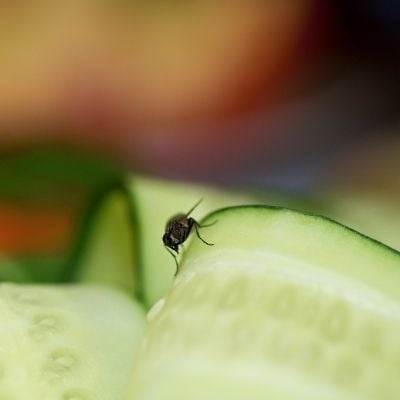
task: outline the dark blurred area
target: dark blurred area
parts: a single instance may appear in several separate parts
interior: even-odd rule
[[[36,0],[0,3],[0,91],[0,128],[2,149],[53,143],[89,149],[131,168],[153,174],[182,179],[263,185],[292,189],[312,186],[325,177],[323,172],[334,167],[338,157],[351,156],[359,144],[373,136],[389,136],[399,118],[399,77],[400,5],[394,1],[342,1],[294,0],[264,2],[258,0],[226,2],[222,1],[102,1],[88,0],[70,3]]]
[[[19,225],[28,218],[30,226],[38,226],[45,219],[25,216],[32,204],[53,213],[49,237],[61,237],[91,191],[119,170],[189,181],[202,181],[231,186],[246,186],[297,195],[319,192],[340,193],[347,190],[385,193],[386,198],[399,196],[400,138],[400,3],[394,0],[294,0],[270,1],[250,0],[138,1],[85,0],[77,3],[43,0],[0,2],[0,191],[5,200],[4,215],[14,215]],[[35,235],[25,227],[14,235],[13,246],[20,240],[20,232],[31,238]],[[20,218],[18,208],[26,213]]]

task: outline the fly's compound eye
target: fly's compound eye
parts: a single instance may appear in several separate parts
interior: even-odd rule
[[[169,242],[169,237],[167,233],[165,233],[162,238],[163,243],[166,245],[168,245],[170,241]]]

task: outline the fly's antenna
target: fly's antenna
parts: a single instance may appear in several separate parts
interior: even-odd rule
[[[188,217],[195,209],[203,200],[203,198],[199,198],[201,199],[187,212],[185,216]]]

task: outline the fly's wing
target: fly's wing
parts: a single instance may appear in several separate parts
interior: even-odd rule
[[[180,213],[172,217],[167,221],[165,230],[167,231],[175,222],[185,224],[185,222],[188,218],[188,217],[194,210],[202,201],[203,199],[201,198],[186,214]]]
[[[178,222],[184,218],[186,217],[185,214],[180,213],[172,217],[168,220],[166,224],[165,231],[167,231],[171,228],[170,227],[174,225],[174,222]]]

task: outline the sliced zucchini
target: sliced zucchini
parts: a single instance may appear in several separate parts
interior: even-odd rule
[[[215,246],[207,246],[195,238],[185,253],[180,271],[170,292],[153,307],[148,316],[149,324],[137,358],[128,400],[198,400],[202,399],[221,400],[290,400],[316,399],[343,400],[394,400],[400,397],[400,253],[325,218],[307,215],[285,209],[256,206],[225,208],[210,215],[202,223],[218,222],[201,231],[203,237]]]
[[[144,316],[140,307],[133,303],[127,296],[109,288],[82,286],[22,286],[4,283],[0,285],[0,338],[1,348],[0,371],[0,399],[9,400],[114,400],[123,398],[136,351],[144,326]]]

